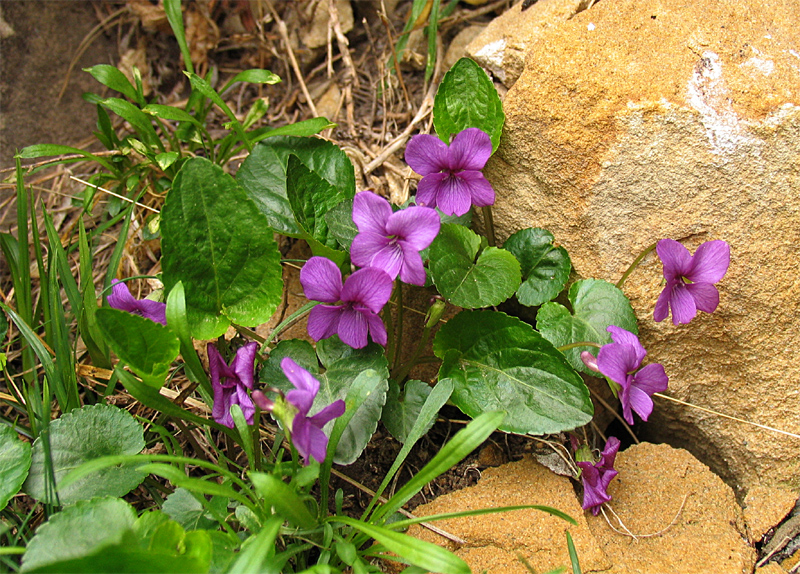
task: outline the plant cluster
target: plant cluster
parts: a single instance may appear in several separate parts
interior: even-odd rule
[[[98,306],[92,274],[91,235],[81,225],[77,241],[64,248],[46,212],[47,257],[41,250],[33,216],[32,238],[44,291],[36,308],[29,297],[28,210],[34,211],[17,168],[20,238],[2,235],[2,248],[13,270],[16,308],[1,304],[21,335],[23,369],[9,386],[19,390],[14,403],[27,418],[32,446],[2,426],[0,448],[11,463],[0,466],[0,507],[21,489],[45,507],[49,519],[29,538],[26,517],[4,509],[5,555],[22,554],[21,571],[341,572],[377,572],[376,557],[405,563],[408,571],[469,572],[468,565],[447,550],[408,536],[402,531],[420,519],[400,519],[396,513],[423,486],[466,456],[495,430],[532,435],[567,434],[590,422],[595,411],[582,374],[605,376],[628,424],[653,412],[652,394],[666,390],[668,379],[661,364],[641,365],[646,354],[637,337],[637,319],[621,287],[598,278],[569,281],[571,265],[567,251],[544,228],[521,229],[497,246],[490,211],[496,195],[481,170],[499,144],[505,116],[491,80],[476,63],[463,58],[444,76],[433,106],[434,135],[415,135],[406,147],[405,160],[421,177],[414,200],[397,207],[370,191],[356,193],[353,166],[340,148],[313,135],[330,125],[322,118],[273,130],[249,128],[264,111],[258,103],[241,123],[224,103],[223,94],[234,81],[277,82],[266,70],[243,71],[217,93],[207,79],[194,76],[183,39],[179,2],[164,2],[186,60],[192,93],[184,109],[145,102],[140,88],[110,65],[89,69],[96,80],[128,97],[97,99],[99,139],[116,153],[110,159],[62,146],[31,146],[19,158],[75,151],[106,168],[92,183],[109,184],[134,201],[149,184],[169,191],[150,232],[161,240],[162,291],[138,301],[114,274],[122,252],[116,253]],[[726,273],[730,255],[725,241],[705,242],[693,256],[679,243],[665,238],[656,244],[667,282],[655,308],[655,319],[687,324],[698,311],[713,312],[720,300],[714,284]],[[404,447],[360,520],[343,514],[341,490],[329,501],[331,465],[355,462],[381,422]],[[440,409],[448,401],[473,420],[386,502],[379,501],[414,444],[430,429]],[[274,234],[306,240],[313,254],[302,266],[300,280],[308,303],[278,325],[264,341],[251,330],[271,319],[283,298],[282,262]],[[619,440],[610,437],[599,458],[572,433],[575,477],[584,483],[584,508],[597,513],[608,496]],[[94,365],[108,371],[107,395],[119,384],[140,403],[161,415],[154,421],[138,419],[102,399],[80,399],[76,375],[77,338]],[[409,286],[437,289],[410,359],[403,362],[403,293]],[[215,434],[233,447],[205,459],[187,456],[165,424],[168,418],[185,431],[190,425],[216,446]],[[211,418],[201,417],[159,392],[181,370],[191,382],[189,390],[210,408]],[[440,365],[435,384],[408,378],[434,334],[432,351]],[[214,140],[203,123],[212,105],[230,117],[229,134]],[[121,498],[143,483],[157,506],[139,513]],[[535,326],[494,308],[511,298],[535,311]],[[309,337],[317,342],[279,338],[284,328],[307,313]],[[126,119],[134,132],[121,139],[110,128],[108,110]],[[249,152],[234,178],[221,167],[234,153]],[[278,424],[265,453],[260,417],[269,416]],[[81,274],[76,281],[66,264],[67,250],[78,249]],[[195,349],[198,341],[207,341],[208,370]],[[471,228],[474,213],[481,214],[485,236]],[[134,205],[120,211],[126,235]],[[246,454],[246,466],[228,457],[236,449]],[[448,305],[461,309],[447,322],[441,320]],[[67,332],[68,317],[78,324],[75,340]],[[531,505],[536,508],[575,522],[556,509]],[[60,289],[66,292],[70,314],[61,303]],[[224,337],[232,326],[239,332],[232,341]],[[486,508],[458,515],[506,511]],[[54,399],[62,415],[52,421]],[[163,454],[142,451],[162,444]]]

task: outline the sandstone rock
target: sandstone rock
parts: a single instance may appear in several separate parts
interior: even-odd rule
[[[306,4],[309,8],[313,7],[313,13],[311,16],[311,21],[305,30],[301,33],[300,38],[305,47],[312,49],[318,48],[327,45],[328,31],[330,13],[328,0],[312,0]],[[342,31],[345,34],[352,30],[354,21],[352,6],[348,0],[336,0],[336,6]]]
[[[760,541],[766,532],[780,523],[792,510],[798,498],[797,493],[782,489],[758,487],[754,487],[749,490],[745,499],[744,512],[745,518],[751,538],[755,542]]]
[[[530,459],[526,459],[499,467],[485,470],[478,485],[444,495],[414,511],[418,516],[499,506],[537,504],[550,506],[568,514],[579,522],[579,526],[573,526],[561,519],[535,510],[525,510],[474,517],[468,517],[436,522],[436,526],[467,541],[466,545],[456,549],[452,543],[420,527],[413,527],[409,533],[420,538],[443,545],[450,544],[449,548],[468,563],[475,573],[487,570],[493,574],[529,574],[517,555],[523,556],[539,572],[570,565],[565,536],[566,529],[572,534],[584,573],[609,569],[610,564],[598,547],[587,527],[585,517],[570,480],[557,475]]]
[[[619,0],[599,3],[567,20],[527,22],[537,33],[528,49],[524,72],[505,98],[506,125],[501,146],[484,171],[498,193],[494,217],[500,240],[522,227],[537,226],[549,229],[568,250],[578,275],[616,281],[644,247],[665,236],[683,241],[691,251],[708,239],[725,239],[732,247],[731,269],[720,284],[721,304],[713,315],[700,314],[691,324],[676,327],[668,320],[655,325],[651,314],[661,288],[661,265],[651,253],[624,285],[640,320],[640,333],[650,361],[663,363],[670,378],[670,394],[685,401],[800,435],[800,367],[795,351],[800,343],[800,286],[796,248],[800,239],[800,11],[792,0],[754,3],[747,1]],[[656,399],[656,408],[645,431],[656,440],[688,448],[736,488],[745,491],[754,486],[800,487],[799,440]]]
[[[589,527],[606,555],[614,566],[607,574],[661,574],[665,573],[696,574],[749,574],[755,565],[755,552],[745,539],[743,514],[730,487],[686,451],[665,445],[641,443],[618,454],[615,467],[620,473],[611,483],[608,491],[612,498],[610,505],[629,531],[638,538],[614,531],[602,515],[587,517]],[[616,530],[625,531],[613,517],[608,516]],[[584,566],[584,573],[593,571]]]
[[[512,87],[522,72],[528,48],[550,27],[568,20],[585,5],[585,0],[540,0],[523,11],[521,1],[490,23],[486,30],[471,42],[466,50],[468,55],[483,67],[492,72],[495,77],[507,87]]]
[[[470,42],[484,30],[486,26],[476,25],[471,25],[461,30],[452,40],[448,45],[443,64],[443,69],[448,70],[461,58],[466,56],[466,49]]]

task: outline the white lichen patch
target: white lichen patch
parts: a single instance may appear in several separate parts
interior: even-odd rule
[[[721,63],[718,55],[711,51],[705,51],[695,67],[687,87],[687,98],[689,105],[699,112],[708,137],[712,152],[721,155],[731,154],[743,145],[757,144],[762,141],[746,133],[742,126],[742,122],[733,108],[723,76]]]
[[[504,84],[507,76],[503,65],[507,43],[505,39],[501,39],[487,44],[474,53],[475,59],[485,68],[491,71],[494,76]]]

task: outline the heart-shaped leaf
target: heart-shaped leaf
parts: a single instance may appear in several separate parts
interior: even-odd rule
[[[287,196],[287,166],[289,155],[296,155],[307,168],[314,172],[347,198],[352,199],[355,194],[355,178],[353,165],[342,150],[330,142],[313,137],[276,136],[271,137],[255,146],[252,152],[239,168],[236,176],[237,180],[268,220],[269,224],[276,232],[293,237],[301,237],[302,233],[297,224]]]
[[[381,346],[371,343],[362,349],[354,349],[341,342],[338,337],[333,337],[317,342],[317,353],[325,371],[323,375],[316,374],[319,370],[317,366],[308,364],[308,356],[302,350],[296,354],[285,353],[288,349],[281,349],[282,356],[290,356],[313,374],[320,382],[320,390],[309,413],[312,415],[338,399],[346,399],[348,391],[355,380],[363,371],[372,370],[376,378],[375,389],[357,411],[346,428],[338,444],[334,460],[338,464],[350,464],[355,461],[364,449],[377,428],[388,391],[388,364]],[[294,388],[280,369],[279,361],[283,357],[272,351],[268,364],[260,375],[263,382],[286,392]],[[334,421],[327,424],[324,430],[329,435]]]
[[[180,345],[177,336],[168,328],[149,319],[120,310],[111,308],[100,308],[94,313],[97,323],[106,342],[122,361],[132,368],[148,385],[159,388],[163,385],[171,364],[177,357]]]
[[[534,307],[551,300],[559,294],[566,284],[571,270],[571,262],[566,250],[562,247],[553,246],[554,237],[550,232],[539,228],[528,228],[519,231],[510,236],[502,247],[515,255],[521,265],[522,283],[516,293],[517,299],[522,305]]]
[[[462,226],[453,224],[443,224],[439,234],[430,247],[430,273],[434,283],[442,295],[452,304],[467,308],[478,308],[496,305],[511,297],[520,285],[521,278],[519,261],[510,252],[494,247],[487,247],[478,255],[481,244],[481,238],[470,230]]]
[[[317,174],[306,167],[298,157],[290,154],[287,164],[287,196],[299,228],[310,245],[315,255],[325,256],[339,263],[343,262],[346,257],[344,252],[337,252],[338,243],[336,239],[329,231],[325,215],[333,208],[340,203],[347,200],[343,192],[334,187]]]
[[[12,497],[17,494],[27,476],[31,461],[31,444],[21,440],[13,428],[3,425],[0,429],[0,511],[4,508]]]
[[[268,321],[282,299],[282,269],[274,235],[256,206],[234,180],[219,167],[203,158],[193,158],[186,162],[176,177],[161,213],[163,281],[168,292],[179,280],[184,284],[188,318],[192,335],[198,339],[213,339],[224,333],[231,322],[246,326],[254,326]]]
[[[505,117],[500,99],[491,80],[480,66],[469,58],[462,58],[446,73],[438,89],[434,102],[434,129],[441,140],[448,144],[454,135],[468,128],[479,128],[490,136],[492,143],[492,153],[496,150],[499,143]]]
[[[586,341],[603,345],[611,342],[610,334],[606,330],[608,326],[615,325],[638,335],[636,317],[629,301],[622,291],[615,286],[603,280],[587,279],[576,282],[570,287],[568,297],[573,309],[572,313],[562,305],[553,302],[547,303],[540,308],[536,317],[536,325],[541,334],[555,346],[559,347],[573,343]],[[580,358],[580,353],[587,350],[596,356],[598,348],[586,346],[566,350],[564,354],[574,368],[589,374],[595,374],[586,367]]]
[[[398,385],[391,380],[389,384],[389,391],[383,412],[382,421],[389,432],[401,443],[405,443],[406,439],[416,423],[421,411],[432,391],[432,387],[424,382],[416,380],[408,380],[404,386],[402,394]],[[423,426],[423,434],[429,430],[435,420],[435,416]]]
[[[49,449],[52,461],[52,469],[57,488],[59,480],[69,472],[84,463],[104,456],[137,454],[144,448],[143,427],[126,411],[106,404],[98,404],[74,409],[49,424]],[[94,472],[58,491],[58,499],[47,488],[47,465],[45,459],[44,437],[39,436],[33,444],[31,466],[25,485],[26,492],[37,500],[48,503],[65,505],[99,496],[123,496],[140,484],[145,476],[130,464],[110,467]]]
[[[588,389],[581,378],[558,351],[529,325],[516,318],[495,311],[463,311],[440,328],[434,342],[434,353],[443,360],[439,373],[439,380],[451,379],[455,385],[451,400],[467,415],[474,418],[485,412],[505,410],[508,414],[500,428],[507,431],[539,435],[569,430],[588,423],[592,419],[593,409]]]

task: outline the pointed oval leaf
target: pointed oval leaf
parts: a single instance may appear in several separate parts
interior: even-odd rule
[[[114,90],[123,94],[131,100],[135,101],[139,100],[136,90],[124,73],[114,66],[106,64],[99,64],[83,70],[94,76],[93,77],[100,83]]]
[[[49,424],[49,444],[52,461],[52,468],[57,487],[61,477],[86,462],[106,456],[138,454],[144,447],[143,428],[127,411],[106,404],[96,404],[75,409]],[[47,492],[46,483],[47,465],[45,459],[44,437],[40,436],[33,444],[31,466],[25,485],[25,491],[37,500],[51,504],[59,503],[64,505],[98,496],[123,496],[140,484],[146,475],[136,470],[135,464],[126,464],[98,470],[63,488],[58,488],[58,502],[53,493]]]
[[[536,318],[537,328],[545,338],[558,347],[584,341],[592,342],[602,345],[612,342],[610,335],[606,330],[608,326],[615,325],[638,335],[638,328],[635,314],[628,299],[621,290],[612,284],[602,280],[587,279],[575,282],[570,288],[568,297],[573,309],[572,313],[560,304],[552,302],[543,305],[539,310]],[[571,365],[576,369],[591,375],[595,374],[586,367],[580,358],[580,353],[586,349],[596,356],[598,348],[593,347],[577,347],[564,352]]]
[[[94,500],[80,501],[55,514],[44,524],[38,528],[35,535],[28,545],[23,561],[21,571],[26,572],[54,563],[86,556],[105,547],[121,543],[125,537],[131,534],[136,518],[135,510],[123,500],[116,498],[99,498]]]
[[[95,319],[106,342],[122,361],[128,365],[149,385],[159,389],[163,385],[171,364],[177,357],[179,350],[179,340],[170,329],[149,319],[120,310],[111,308],[100,308],[95,311]]]
[[[539,306],[557,296],[564,288],[568,280],[571,268],[571,262],[566,250],[562,247],[556,247],[553,243],[554,237],[549,231],[538,228],[527,228],[519,231],[510,236],[503,245],[503,249],[507,250],[516,256],[521,265],[522,282],[516,293],[518,301],[525,306]]]
[[[286,173],[289,154],[296,155],[304,165],[331,185],[348,200],[355,196],[355,178],[353,165],[343,151],[330,142],[314,137],[276,136],[265,140],[254,147],[252,152],[242,164],[236,175],[237,180],[265,216],[274,230],[285,235],[300,237],[302,233],[296,223],[287,195],[287,178]]]
[[[438,89],[434,102],[434,127],[438,137],[448,145],[454,135],[468,128],[479,128],[490,136],[492,143],[492,152],[497,151],[505,117],[499,96],[491,80],[480,66],[469,58],[461,58],[445,75]]]
[[[521,278],[519,261],[510,252],[494,247],[487,247],[478,255],[480,244],[480,237],[470,230],[462,226],[453,224],[443,224],[439,234],[430,247],[430,273],[433,281],[440,293],[452,304],[467,308],[478,308],[496,305],[511,297],[520,285]]]
[[[419,417],[420,412],[431,393],[432,387],[426,383],[416,380],[408,380],[404,386],[402,394],[398,385],[390,380],[388,395],[382,418],[384,425],[394,438],[403,443]],[[433,425],[435,417],[425,423],[424,433]]]
[[[434,353],[444,361],[439,372],[439,380],[452,379],[455,387],[451,399],[464,413],[474,418],[485,411],[506,410],[509,414],[500,428],[507,431],[540,435],[570,430],[589,422],[594,414],[587,386],[560,352],[529,325],[516,318],[495,311],[463,311],[440,328],[434,342]]]
[[[279,254],[272,230],[267,226],[263,216],[235,180],[220,168],[204,158],[193,158],[185,163],[176,177],[161,213],[163,279],[168,292],[179,280],[183,282],[186,295],[187,314],[192,335],[198,339],[212,339],[224,333],[231,321],[249,327],[269,321],[282,298],[282,272]]]
[[[9,500],[17,493],[27,477],[31,462],[31,444],[21,440],[13,428],[3,425],[0,429],[0,510],[6,507]]]

